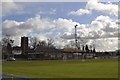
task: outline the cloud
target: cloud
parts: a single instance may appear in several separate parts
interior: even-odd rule
[[[95,47],[96,45],[97,51],[111,51],[118,50],[118,38],[110,38],[108,39],[102,39],[96,40],[95,44],[96,42],[96,44]]]
[[[94,10],[105,13],[111,15],[118,16],[118,5],[110,3],[102,3],[97,1],[99,0],[89,0],[86,5],[86,8],[90,10]]]
[[[37,11],[37,15],[48,14],[52,15],[56,14],[57,11],[56,8],[50,8],[50,10],[49,11],[45,11],[41,10],[38,12]]]
[[[14,12],[18,12],[22,11],[23,8],[19,5],[16,3],[12,1],[14,0],[10,0],[10,2],[2,2],[2,3],[1,7],[2,5],[2,10],[1,9],[0,11],[2,11],[2,17],[3,16],[10,14],[14,11]]]
[[[58,19],[53,21],[57,28],[61,28],[65,30],[67,32],[71,32],[73,28],[74,30],[74,26],[77,24],[80,24],[77,22],[75,22],[70,19],[68,19],[58,18]]]
[[[117,32],[118,34],[118,25],[116,24],[117,20],[114,20],[109,17],[110,16],[106,16],[100,15],[102,16],[99,16],[94,20],[90,23],[92,24],[80,24],[77,29],[78,35],[80,37],[83,39],[92,39],[105,38],[118,37]],[[70,39],[74,38],[73,34],[69,35],[71,34],[64,34],[64,39],[66,36],[66,40],[67,38]]]
[[[56,14],[56,9],[51,8],[51,11],[50,9],[49,14]]]
[[[15,37],[18,36],[30,36],[28,35],[34,36],[43,35],[43,36],[55,38],[59,36],[59,37],[66,32],[71,32],[74,27],[75,24],[77,24],[77,22],[74,22],[74,21],[61,18],[56,19],[51,21],[52,20],[44,19],[43,19],[39,16],[35,16],[37,17],[27,19],[27,20],[23,22],[19,22],[12,20],[5,20],[2,25],[3,26],[2,29],[3,33],[2,31],[2,35],[6,35],[8,34]]]
[[[98,51],[104,51],[113,50],[117,50],[118,48],[118,25],[116,23],[119,21],[110,18],[109,16],[105,16],[101,15],[101,16],[96,17],[95,21],[94,19],[90,24],[80,24],[77,28],[77,34],[80,41],[81,46],[83,43],[86,44],[91,45],[95,45]],[[72,39],[70,40],[74,40],[74,36],[75,38],[74,34],[68,33],[64,33],[66,34],[63,34],[62,38],[69,40]],[[87,40],[86,42],[82,42],[86,40]]]
[[[61,37],[61,38],[66,39],[74,39],[76,37],[73,35],[76,35],[68,32],[65,32]]]
[[[87,14],[91,14],[91,11],[90,11],[86,9],[80,9],[76,11],[72,11],[68,14],[71,15],[79,16]]]
[[[72,11],[68,14],[71,15],[80,16],[86,14],[91,14],[93,10],[104,13],[109,15],[118,16],[118,5],[117,4],[113,4],[109,2],[108,3],[104,3],[100,2],[97,0],[88,0],[85,8],[84,9],[80,9],[76,11]]]
[[[74,43],[74,27],[77,23],[77,34],[80,39],[80,43],[83,44],[81,43],[92,45],[95,43],[98,50],[102,49],[103,48],[105,50],[109,50],[116,49],[117,42],[114,41],[118,41],[117,40],[118,34],[117,36],[118,31],[118,27],[116,23],[119,21],[109,18],[111,17],[101,15],[101,16],[96,17],[95,21],[94,19],[90,24],[81,24],[70,19],[59,18],[54,20],[44,19],[39,16],[38,16],[31,18],[27,19],[27,20],[22,22],[18,22],[13,20],[7,20],[3,22],[3,29],[2,27],[3,35],[4,35],[8,34],[15,38],[15,44],[20,44],[20,40],[16,40],[19,39],[20,39],[21,36],[35,36],[39,38],[41,40],[47,40],[47,38],[51,38],[55,40],[55,45],[58,47],[63,47],[70,44],[70,41],[73,41]],[[108,42],[107,43],[104,39],[108,40],[107,39],[109,38]],[[92,42],[95,40],[96,40],[96,42]],[[110,41],[113,40],[112,42]],[[82,40],[82,43],[81,42]]]

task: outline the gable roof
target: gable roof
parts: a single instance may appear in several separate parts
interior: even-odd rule
[[[61,50],[64,52],[80,52],[80,49],[76,48],[65,48]]]

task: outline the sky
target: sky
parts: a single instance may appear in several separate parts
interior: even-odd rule
[[[47,38],[51,38],[54,40],[55,44],[56,47],[61,48],[68,46],[71,47],[70,44],[75,42],[74,41],[74,27],[77,23],[77,34],[79,46],[87,44],[90,45],[95,46],[97,51],[113,51],[118,49],[118,22],[119,24],[118,17],[118,3],[116,2],[112,2],[108,1],[104,2],[100,2],[97,0],[89,0],[85,2],[12,2],[2,2],[2,20],[0,24],[2,24],[2,36],[9,35],[15,40],[14,45],[20,45],[20,40],[21,36],[36,37],[40,40],[47,40]]]

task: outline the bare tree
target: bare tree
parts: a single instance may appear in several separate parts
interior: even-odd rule
[[[14,42],[14,41],[15,40],[11,39],[10,35],[7,35],[3,37],[2,40],[2,46],[6,46],[6,48],[9,43],[12,47]]]
[[[12,48],[14,41],[15,40],[11,39],[10,35],[7,35],[3,37],[2,40],[2,53],[3,55],[7,55],[7,57],[11,57],[10,56],[12,53]]]
[[[48,43],[48,47],[54,47],[54,40],[50,38],[47,39]]]
[[[30,37],[30,41],[29,39],[30,43],[30,46],[34,47],[32,48],[35,49],[36,48],[39,42],[40,41],[36,38],[38,37]]]
[[[70,47],[74,48],[73,47],[75,46],[75,42],[74,41],[70,41]]]
[[[42,46],[46,46],[47,45],[46,41],[39,41],[39,44],[38,45]]]

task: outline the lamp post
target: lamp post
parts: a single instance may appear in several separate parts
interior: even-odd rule
[[[78,48],[77,43],[77,27],[78,25],[76,23],[75,28],[75,47]]]
[[[75,52],[77,52],[78,46],[78,45],[77,42],[78,44],[77,40],[78,42],[77,37],[77,25],[78,27],[77,23],[74,27],[75,27]],[[77,54],[77,58],[80,58],[78,56],[78,52]]]

